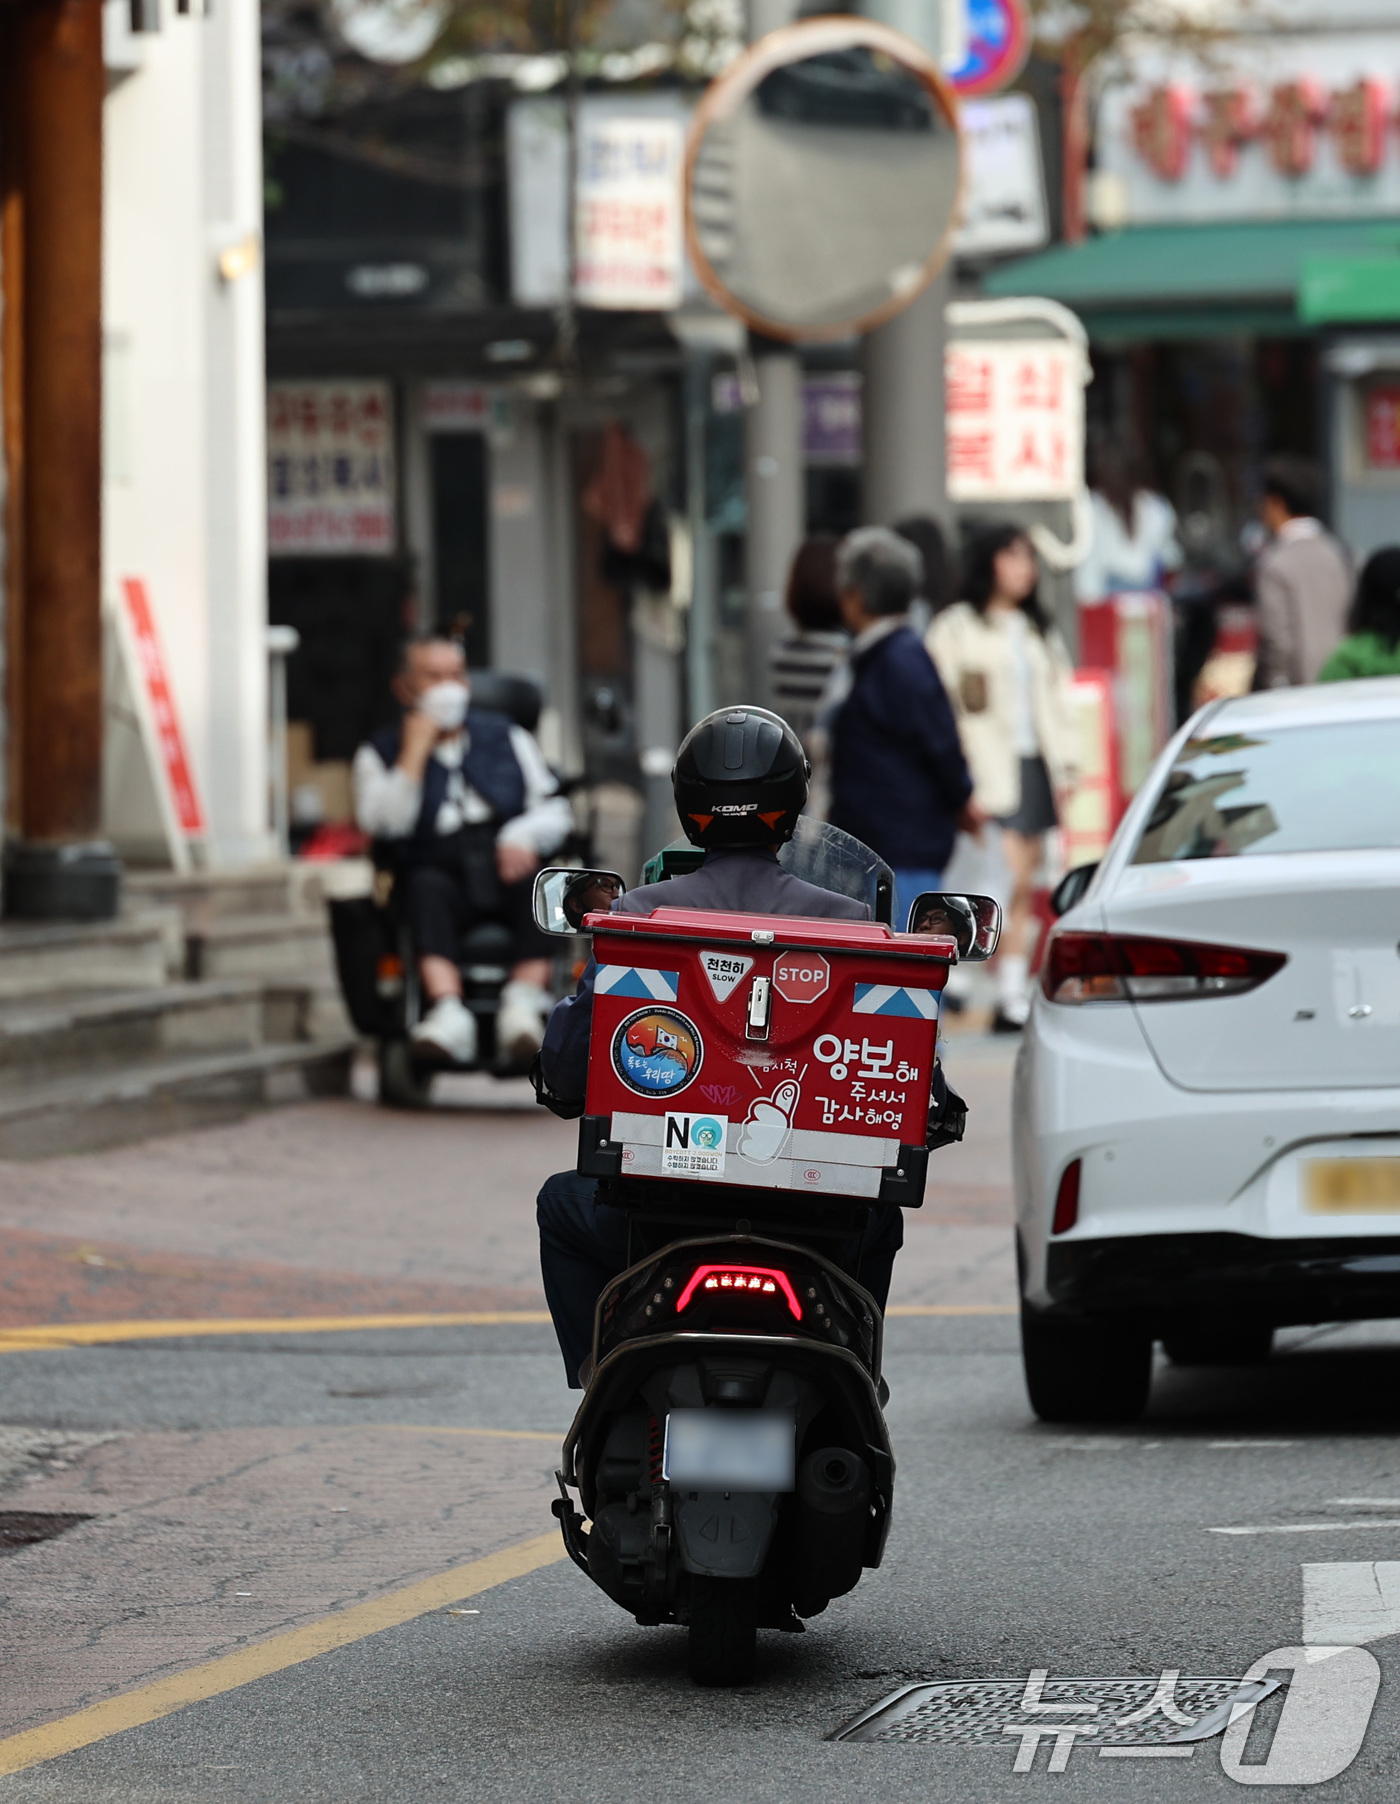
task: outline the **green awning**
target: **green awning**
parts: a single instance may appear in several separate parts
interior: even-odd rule
[[[1311,292],[1312,272],[1339,259],[1361,261],[1369,267],[1400,268],[1400,220],[1338,220],[1332,219],[1139,227],[1097,237],[1078,245],[1061,245],[997,269],[983,283],[988,297],[1039,295],[1063,302],[1081,316],[1092,337],[1101,340],[1181,338],[1240,334],[1281,335],[1308,332],[1323,317],[1363,317],[1319,313],[1303,299]]]
[[[1299,295],[1299,316],[1312,324],[1400,322],[1400,254],[1387,255],[1310,257],[1305,261]]]

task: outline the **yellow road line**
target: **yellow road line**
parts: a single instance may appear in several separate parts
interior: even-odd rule
[[[551,1319],[547,1311],[518,1310],[450,1313],[392,1314],[320,1317],[147,1320],[46,1324],[0,1329],[0,1352],[98,1345],[130,1341],[264,1334],[323,1334],[401,1328],[548,1324]],[[885,1313],[889,1317],[1016,1315],[1016,1306],[983,1304],[893,1305]]]
[[[284,1633],[43,1725],[0,1740],[0,1775],[12,1774],[220,1695],[490,1589],[566,1558],[558,1533],[543,1535],[333,1614],[307,1626]]]
[[[479,1436],[549,1442],[558,1447],[562,1446],[565,1431],[553,1433],[538,1431],[518,1431],[480,1427],[443,1426],[412,1424],[373,1424],[374,1428],[380,1431],[433,1434]]]
[[[886,1307],[886,1317],[971,1316],[1002,1316],[1018,1314],[1017,1306],[1007,1305],[976,1304],[950,1305],[897,1305]]]
[[[185,1320],[142,1320],[36,1325],[0,1329],[0,1352],[38,1348],[98,1345],[112,1342],[229,1335],[334,1333],[370,1329],[528,1324],[547,1324],[551,1319],[547,1311],[496,1311],[482,1312],[362,1315],[337,1317],[237,1318]]]

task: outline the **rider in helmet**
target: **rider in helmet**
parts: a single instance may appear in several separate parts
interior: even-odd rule
[[[870,920],[869,905],[799,880],[778,863],[778,850],[793,834],[808,793],[810,766],[795,732],[775,714],[749,706],[713,712],[691,730],[680,748],[672,775],[676,809],[687,837],[707,854],[698,871],[628,892],[611,905],[620,913],[645,914],[660,906],[854,920]],[[572,1387],[591,1346],[594,1305],[605,1284],[626,1267],[628,1238],[625,1212],[596,1202],[596,1181],[571,1171],[547,1179],[537,1202],[544,1286]],[[596,966],[590,959],[574,997],[558,1002],[549,1021],[540,1062],[544,1083],[562,1112],[582,1113]],[[860,1280],[883,1307],[895,1253],[902,1243],[902,1214],[896,1205],[875,1208],[860,1250]]]

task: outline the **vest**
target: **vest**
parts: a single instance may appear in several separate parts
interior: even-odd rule
[[[461,767],[462,778],[490,806],[495,823],[502,824],[523,812],[525,801],[525,779],[510,739],[512,723],[505,714],[471,708],[466,721],[467,744]],[[447,796],[451,772],[439,759],[431,755],[425,768],[420,812],[410,839],[418,843],[435,838],[437,814]],[[373,735],[370,742],[388,769],[398,761],[402,740],[402,727],[396,724]]]

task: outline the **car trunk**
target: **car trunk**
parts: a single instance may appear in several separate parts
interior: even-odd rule
[[[1135,933],[1286,953],[1289,963],[1258,988],[1238,995],[1134,1003],[1143,1031],[1164,1074],[1184,1088],[1206,1091],[1400,1086],[1400,850],[1367,851],[1205,859],[1129,867],[1103,905],[1104,926],[1112,933]]]

